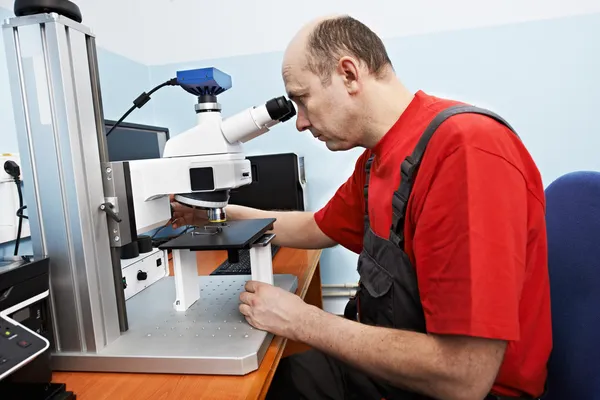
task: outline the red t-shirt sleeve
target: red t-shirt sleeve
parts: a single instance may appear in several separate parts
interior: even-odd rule
[[[350,250],[356,253],[360,253],[362,249],[364,226],[364,183],[365,153],[357,160],[354,172],[345,183],[341,185],[334,195],[323,208],[316,212],[314,217],[316,222],[319,227],[326,235],[337,243]]]
[[[428,332],[432,333],[465,335],[510,340],[519,340],[519,301],[525,272],[527,236],[527,185],[522,173],[502,156],[490,152],[475,145],[464,144],[442,161],[426,195],[416,223],[413,248],[417,266],[420,293],[425,313]]]

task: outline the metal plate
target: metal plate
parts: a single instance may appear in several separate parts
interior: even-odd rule
[[[130,327],[128,331],[98,354],[74,353],[58,353],[53,356],[55,370],[76,370],[121,372],[215,374],[242,375],[257,370],[273,335],[251,327],[239,311],[239,295],[250,276],[199,276],[200,299],[184,312],[175,311],[172,304],[175,298],[174,277],[166,277],[129,299],[127,305]],[[275,275],[275,285],[292,292],[297,289],[297,278],[292,275]]]

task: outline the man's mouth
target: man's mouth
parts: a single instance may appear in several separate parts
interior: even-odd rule
[[[325,137],[321,134],[320,133],[311,131],[311,133],[315,139],[322,140],[320,141],[325,141]]]

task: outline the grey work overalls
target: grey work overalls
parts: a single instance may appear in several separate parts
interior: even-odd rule
[[[363,249],[359,256],[357,268],[360,276],[359,290],[347,305],[343,316],[366,324],[425,333],[426,325],[419,293],[416,271],[404,249],[404,229],[407,205],[425,149],[439,125],[451,116],[462,113],[475,113],[490,116],[514,131],[506,121],[489,111],[470,106],[461,105],[448,108],[437,115],[425,130],[411,155],[402,162],[400,185],[392,197],[392,222],[388,238],[384,238],[374,233],[370,226],[368,211],[368,192],[370,172],[373,156],[367,161],[364,192],[365,206]],[[312,350],[283,360],[276,374],[268,399],[310,399],[421,400],[430,398],[417,394],[408,392],[372,378],[354,368],[320,352]]]

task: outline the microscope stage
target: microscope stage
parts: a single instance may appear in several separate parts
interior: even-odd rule
[[[239,296],[249,276],[199,276],[200,299],[184,312],[175,311],[173,307],[175,296],[175,283],[173,277],[166,277],[132,297],[126,303],[130,329],[98,354],[84,353],[59,353],[53,355],[54,370],[80,371],[159,373],[230,375],[243,375],[257,370],[274,335],[252,328],[239,311]],[[274,275],[275,285],[291,292],[296,292],[297,278],[292,275]]]
[[[236,220],[225,222],[223,225],[219,224],[211,224],[198,228],[191,232],[182,235],[160,246],[160,250],[190,250],[194,251],[211,250],[224,250],[243,249],[248,248],[261,237],[264,233],[273,228],[275,218],[261,219]],[[217,231],[218,227],[221,231]]]

